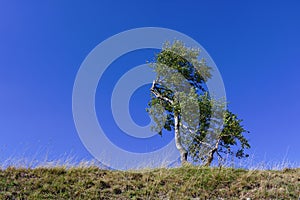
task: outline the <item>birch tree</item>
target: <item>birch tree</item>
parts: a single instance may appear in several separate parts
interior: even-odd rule
[[[233,154],[239,158],[249,156],[243,152],[245,148],[250,148],[248,141],[243,135],[246,131],[241,124],[242,120],[238,119],[236,115],[225,109],[226,103],[212,98],[206,88],[205,84],[211,77],[211,68],[206,63],[205,59],[199,59],[200,50],[196,48],[188,48],[180,41],[174,41],[173,44],[166,42],[163,47],[161,52],[155,56],[154,62],[150,63],[150,67],[155,71],[156,75],[155,79],[150,90],[151,96],[147,110],[156,125],[151,128],[161,135],[167,131],[174,132],[175,144],[180,154],[180,158],[182,165],[188,161],[188,156],[195,162],[200,162],[205,165],[211,165],[215,155],[222,159],[222,154]]]

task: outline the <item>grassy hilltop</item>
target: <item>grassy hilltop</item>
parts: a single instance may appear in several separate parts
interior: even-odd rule
[[[226,168],[209,168],[189,166],[185,167],[170,169],[158,169],[151,171],[135,171],[129,172],[104,170],[97,167],[76,167],[72,168],[60,167],[43,167],[32,169],[10,167],[4,170],[0,170],[0,199],[177,199],[252,199],[298,199],[300,196],[300,169],[285,169],[280,171],[274,170],[250,170]]]

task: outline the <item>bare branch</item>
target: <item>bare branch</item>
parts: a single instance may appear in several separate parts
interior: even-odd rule
[[[152,86],[150,90],[156,97],[163,100],[169,102],[167,103],[173,104],[174,102],[170,99],[166,97],[161,95],[160,93],[156,91],[155,87],[156,81],[153,81]]]

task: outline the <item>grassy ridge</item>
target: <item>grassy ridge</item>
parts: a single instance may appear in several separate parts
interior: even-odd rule
[[[28,169],[10,167],[4,170],[0,170],[0,199],[244,199],[248,198],[255,199],[298,199],[300,195],[300,169],[285,169],[280,171],[270,170],[249,170],[226,168],[208,168],[187,166],[185,167],[170,169],[159,169],[152,171],[125,172],[104,170],[97,167],[77,167],[71,168],[59,167]]]

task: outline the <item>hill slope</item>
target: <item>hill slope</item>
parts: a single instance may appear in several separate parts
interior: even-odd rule
[[[0,170],[0,199],[244,199],[248,198],[255,199],[298,199],[300,195],[300,169],[286,169],[281,171],[257,170],[249,170],[225,168],[213,168],[193,167],[192,166],[172,169],[158,169],[153,171],[135,172],[127,172],[103,170],[96,167],[80,167],[68,168],[60,167],[28,169],[10,167],[4,170]]]

